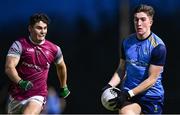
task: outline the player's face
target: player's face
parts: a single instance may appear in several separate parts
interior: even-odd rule
[[[144,38],[148,37],[151,31],[150,28],[151,30],[152,22],[152,18],[145,13],[143,12],[138,12],[140,13],[136,13],[134,16],[134,24],[135,28],[138,38]]]
[[[47,33],[47,24],[42,21],[40,21],[36,23],[33,27],[31,26],[29,26],[29,30],[30,34],[31,37],[34,42],[39,43],[43,41],[44,40]]]

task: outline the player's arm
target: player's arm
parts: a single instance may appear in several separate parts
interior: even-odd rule
[[[16,66],[18,65],[22,51],[22,49],[21,44],[17,41],[13,43],[8,52],[8,54],[6,58],[5,68],[5,72],[10,79],[10,80],[16,84],[22,89],[26,91],[32,88],[33,86],[32,82],[31,81],[27,81],[22,79],[21,78],[18,74],[17,69],[16,71]]]
[[[60,91],[60,96],[66,98],[70,93],[70,92],[67,86],[67,70],[66,65],[62,56],[61,62],[57,64],[56,63],[56,67],[58,78],[60,82],[60,88],[61,86]]]
[[[114,107],[114,109],[119,108],[121,108],[124,103],[128,100],[129,96],[128,92],[122,91],[115,88],[113,88],[113,92],[114,91],[116,92],[118,96],[117,97],[110,100],[109,101],[111,104],[111,106],[117,105]],[[109,84],[114,84],[111,86],[117,86],[120,82],[124,80],[125,76],[125,60],[121,58],[120,60],[120,64],[119,67],[110,81]]]
[[[55,60],[56,64],[55,62],[58,77],[60,84],[60,96],[66,98],[70,93],[70,92],[67,86],[67,70],[65,62],[63,58],[63,57],[60,47],[58,47],[58,51],[56,57],[56,62]]]
[[[125,54],[124,48],[122,45],[121,50],[121,56],[119,66],[116,70],[114,74],[108,84],[102,89],[103,91],[107,89],[107,88],[114,87],[115,87],[121,83],[121,81],[123,81],[125,77],[125,69],[126,65],[125,60],[126,59]],[[125,92],[118,90],[115,88],[112,89],[117,93],[118,96],[117,97],[110,100],[108,101],[112,104],[110,105],[115,107],[113,108],[120,108],[122,105],[127,99],[125,98],[128,98],[128,94]],[[117,106],[114,106],[115,105]]]
[[[16,67],[20,59],[20,57],[7,56],[6,59],[5,68],[5,72],[10,79],[12,81],[17,84],[18,84],[18,83],[21,79],[19,75],[18,74],[17,69],[16,71]]]
[[[68,84],[66,84],[67,80],[67,71],[65,63],[63,58],[62,56],[61,62],[57,64],[56,63],[56,67],[58,78],[60,82],[60,87],[64,87]]]
[[[158,45],[152,52],[152,57],[150,62],[149,73],[149,74],[148,78],[143,81],[143,82],[133,89],[132,90],[133,94],[136,95],[147,90],[154,85],[157,80],[157,79],[161,72],[165,63],[166,55],[166,49],[164,45]]]
[[[103,91],[108,88],[112,87],[116,87],[119,83],[120,85],[121,80],[123,80],[125,75],[125,53],[123,45],[122,44],[121,51],[121,59],[120,57],[119,65],[112,77],[106,86],[102,88],[102,92]]]
[[[119,65],[115,72],[113,76],[109,82],[108,84],[110,84],[112,86],[116,86],[124,79],[125,75],[125,62],[126,56],[125,58],[125,53],[123,45],[124,40],[123,42],[122,40],[122,44],[121,47],[122,45],[121,50],[121,56]]]
[[[120,62],[119,66],[111,79],[108,84],[109,84],[114,87],[116,87],[121,81],[122,80],[124,79],[125,73],[125,60],[121,58],[120,61]]]
[[[145,91],[154,85],[157,80],[157,79],[163,68],[163,66],[152,65],[152,63],[149,68],[149,77],[145,80],[139,85],[135,88],[132,90],[135,96],[136,95],[140,93]]]

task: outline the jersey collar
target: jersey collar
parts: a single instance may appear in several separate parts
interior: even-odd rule
[[[33,41],[32,40],[31,36],[29,36],[29,40],[35,45],[40,45],[44,44],[45,40],[45,38],[42,42],[38,43],[37,43]]]
[[[148,39],[152,34],[152,32],[151,32],[148,37],[147,37],[144,39],[138,39],[137,35],[136,34],[136,39],[139,41],[144,41]]]

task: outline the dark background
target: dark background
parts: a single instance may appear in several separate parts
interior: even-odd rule
[[[68,70],[68,84],[71,94],[67,100],[67,105],[64,113],[111,113],[102,107],[100,100],[101,92],[102,87],[107,84],[118,65],[119,59],[119,51],[120,41],[130,33],[134,32],[131,15],[133,8],[141,3],[146,3],[153,6],[156,11],[152,31],[162,38],[166,45],[168,53],[165,68],[163,81],[165,88],[165,100],[164,113],[180,113],[178,109],[180,101],[180,90],[178,90],[180,78],[178,72],[179,61],[180,57],[178,49],[180,49],[178,32],[180,31],[180,0],[129,0],[63,0],[20,0],[16,1],[10,0],[1,0],[0,3],[0,74],[0,113],[6,113],[5,109],[8,96],[7,91],[9,80],[4,72],[5,57],[9,48],[13,42],[15,40],[19,37],[28,35],[27,27],[29,16],[37,12],[43,12],[49,15],[51,19],[51,24],[48,29],[47,39],[55,43],[61,47]],[[53,64],[49,75],[48,84],[54,86],[58,93],[59,89],[59,85],[54,65]]]

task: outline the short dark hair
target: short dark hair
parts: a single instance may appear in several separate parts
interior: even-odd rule
[[[143,4],[142,4],[138,6],[137,6],[134,11],[133,14],[137,13],[142,12],[146,13],[147,15],[153,18],[153,17],[155,13],[155,12],[152,6],[147,5]]]
[[[48,25],[50,23],[50,19],[49,18],[46,14],[42,13],[36,13],[32,15],[29,20],[29,24],[30,26],[34,26],[35,24],[36,23],[40,21],[42,21]]]

